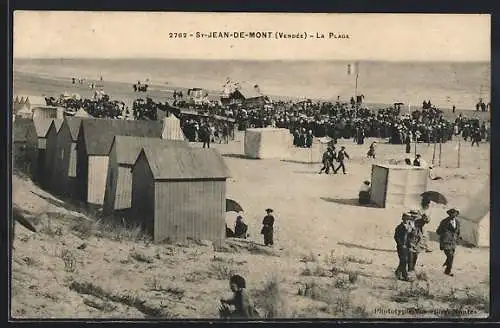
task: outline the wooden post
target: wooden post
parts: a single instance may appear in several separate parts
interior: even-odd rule
[[[313,147],[314,141],[311,145],[310,152],[310,160],[309,164],[311,165],[313,164],[312,160],[313,162],[313,154],[312,156],[313,151]]]
[[[415,138],[414,145],[414,157],[416,157],[417,151],[417,141]]]
[[[434,141],[433,153],[432,162],[433,166],[435,163],[436,147],[436,143]]]
[[[460,168],[460,164],[461,156],[460,151],[461,153],[461,141],[459,136],[458,141],[458,168]]]
[[[439,166],[441,166],[441,161],[442,155],[441,157],[442,153],[442,145],[440,140],[439,145]]]

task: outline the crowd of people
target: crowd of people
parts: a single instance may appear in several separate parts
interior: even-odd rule
[[[78,96],[66,96],[62,95],[58,98],[52,97],[45,97],[46,104],[50,106],[56,106],[65,108],[68,112],[74,112],[82,108],[91,116],[97,118],[112,118],[116,119],[123,118],[126,114],[128,109],[123,101],[115,100],[110,99],[109,95],[103,94],[96,95],[96,96],[90,99],[82,99]]]
[[[267,106],[247,106],[229,105],[223,106],[221,102],[213,101],[201,104],[192,104],[187,102],[182,92],[175,90],[173,97],[173,107],[167,103],[157,102],[149,97],[137,99],[133,102],[131,113],[122,101],[112,100],[105,93],[95,94],[93,99],[51,99],[49,103],[72,109],[84,108],[93,117],[148,119],[157,120],[158,110],[168,111],[172,108],[188,108],[198,113],[200,117],[190,117],[182,120],[183,131],[191,141],[201,141],[201,129],[208,117],[219,116],[233,118],[238,129],[273,127],[289,129],[293,137],[293,144],[297,147],[311,147],[314,137],[331,137],[335,142],[339,139],[352,139],[359,144],[364,144],[365,138],[386,138],[393,144],[409,144],[415,141],[428,143],[447,142],[455,136],[461,135],[465,141],[469,139],[476,144],[482,140],[490,141],[490,124],[475,118],[468,118],[460,114],[454,122],[445,118],[442,111],[434,106],[430,100],[423,102],[421,109],[406,112],[402,109],[403,103],[396,103],[391,107],[371,109],[363,104],[364,96],[351,97],[350,102],[341,102],[338,96],[336,102],[324,102],[308,100],[296,101],[276,101]],[[228,134],[224,125],[212,119],[208,119],[212,134],[211,141],[217,138],[224,140]],[[133,86],[139,92],[138,86],[148,86],[139,82]],[[479,100],[478,108],[482,108],[483,101]]]
[[[489,140],[489,125],[485,122],[481,122],[476,118],[468,118],[462,115],[454,122],[446,119],[441,110],[431,105],[429,101],[424,108],[403,114],[400,103],[396,103],[393,107],[381,108],[377,110],[371,110],[361,103],[354,103],[350,105],[346,103],[316,102],[308,100],[294,103],[290,102],[275,102],[270,110],[253,110],[235,109],[235,117],[240,130],[244,130],[249,127],[259,128],[269,126],[289,129],[294,137],[294,145],[298,147],[310,147],[312,137],[322,137],[327,136],[336,140],[341,138],[348,139],[352,138],[359,144],[364,144],[364,138],[388,138],[390,143],[397,144],[403,144],[413,141],[430,143],[439,142],[447,142],[455,135],[462,134],[466,139],[479,130],[482,138]]]

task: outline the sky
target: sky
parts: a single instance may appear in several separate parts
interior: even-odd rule
[[[352,14],[234,13],[195,13],[105,12],[15,11],[14,16],[13,58],[135,58],[269,60],[373,60],[396,61],[490,61],[490,15],[476,14]],[[272,32],[273,37],[278,33],[299,33],[307,35],[307,39],[243,39],[227,38],[219,39],[195,38],[196,32],[207,33],[212,31],[223,32]],[[348,39],[329,38],[330,33],[349,35]],[[171,38],[169,33],[187,33],[187,38]],[[317,34],[326,38],[316,38]]]

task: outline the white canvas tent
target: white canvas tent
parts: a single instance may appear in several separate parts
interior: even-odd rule
[[[486,183],[470,200],[467,208],[460,212],[458,219],[461,224],[461,230],[460,234],[464,242],[472,246],[476,246],[489,247],[490,242],[489,238],[490,234],[490,186]]]
[[[245,131],[244,151],[246,156],[259,159],[267,159],[271,158],[284,159],[290,157],[290,149],[292,145],[292,136],[288,129],[276,128],[252,128]]]
[[[74,114],[74,117],[87,118],[91,118],[91,116],[86,112],[84,108],[82,108],[78,109]]]
[[[419,203],[420,199],[420,194],[427,191],[428,175],[428,168],[417,167],[406,165],[395,165],[373,164],[371,178],[371,202],[380,207],[399,206],[412,207]]]
[[[178,118],[171,114],[170,116],[167,116],[163,118],[163,122],[162,139],[169,140],[185,140],[185,137],[183,133],[180,125],[180,121]]]
[[[329,145],[333,145],[334,140],[328,136],[323,136],[325,137],[315,138],[314,137],[312,145],[310,149],[310,154],[309,163],[311,164],[316,163],[314,164],[322,163],[322,160],[323,154],[327,149]]]

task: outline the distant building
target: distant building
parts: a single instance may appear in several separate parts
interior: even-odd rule
[[[153,236],[154,242],[177,242],[189,239],[198,240],[210,240],[216,245],[221,245],[225,237],[226,180],[230,175],[222,157],[216,150],[195,148],[190,149],[182,147],[163,149],[148,146],[142,149],[132,169],[132,209],[134,216],[147,232]]]
[[[221,98],[221,102],[225,105],[239,105],[251,108],[252,107],[262,107],[269,101],[268,97],[262,94],[258,85],[256,85],[252,88],[240,87],[231,92],[229,95]]]

